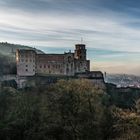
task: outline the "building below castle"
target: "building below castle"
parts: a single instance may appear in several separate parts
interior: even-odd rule
[[[69,76],[73,76],[77,73],[81,73],[83,72],[90,71],[90,62],[91,61],[87,60],[86,48],[85,44],[76,44],[75,47],[75,51],[73,52],[69,51],[69,52],[62,54],[37,54],[35,50],[25,50],[23,49],[17,50],[16,54],[17,70],[17,75],[20,76],[25,76],[44,75],[60,75]]]

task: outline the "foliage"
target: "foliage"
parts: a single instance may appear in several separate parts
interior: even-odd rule
[[[139,140],[140,136],[140,116],[135,113],[135,112],[128,110],[123,110],[119,108],[115,108],[114,112],[113,110],[113,115],[116,121],[114,122],[113,127],[113,132],[111,136],[112,137],[111,140]]]
[[[20,90],[16,90],[12,88],[8,87],[4,87],[0,89],[0,140],[32,140],[30,139],[37,140],[124,140],[138,139],[140,135],[139,136],[140,126],[140,117],[135,111],[121,109],[114,106],[109,106],[109,97],[106,93],[104,89],[97,87],[87,80],[61,80],[56,83],[48,86],[40,87],[29,88]]]
[[[6,55],[0,54],[0,76],[4,74],[16,74],[16,65],[15,58],[8,55]]]
[[[12,87],[16,89],[17,88],[17,84],[15,80],[5,80],[7,81],[2,81],[1,84],[2,87]]]
[[[140,98],[140,89],[134,88],[116,88],[116,86],[109,84],[107,84],[107,92],[109,96],[110,94],[110,104],[113,105],[117,106],[118,107],[128,109],[128,108],[131,109],[133,108],[134,110],[136,102],[135,101]]]

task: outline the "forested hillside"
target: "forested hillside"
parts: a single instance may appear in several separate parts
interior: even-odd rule
[[[112,103],[110,103],[110,95],[106,91],[106,90],[95,86],[88,80],[61,80],[55,84],[47,86],[30,88],[21,90],[16,90],[12,88],[8,88],[1,87],[0,92],[0,140],[60,140],[139,140],[140,136],[140,100],[135,100],[136,105],[129,109],[125,109],[116,106]]]
[[[12,56],[10,55],[14,56],[17,49],[35,49],[37,53],[44,53],[42,51],[28,46],[16,44],[12,44],[5,42],[1,42],[0,45],[0,53],[4,55],[8,55]]]

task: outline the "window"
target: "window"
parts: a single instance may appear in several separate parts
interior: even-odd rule
[[[26,69],[26,72],[28,72],[28,69]]]
[[[25,66],[28,67],[28,65]]]

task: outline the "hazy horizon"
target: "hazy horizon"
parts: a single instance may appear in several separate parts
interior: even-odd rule
[[[7,41],[7,42],[33,46],[46,52],[47,53],[53,52],[58,53],[71,50],[74,51],[74,44],[80,43],[81,37],[83,38],[83,42],[87,47],[87,55],[91,62],[91,70],[98,70],[105,71],[109,73],[124,73],[129,74],[140,75],[140,17],[140,2],[137,0],[97,0],[43,0],[0,0],[0,41],[3,42]]]

